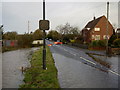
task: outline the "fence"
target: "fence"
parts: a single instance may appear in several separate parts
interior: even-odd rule
[[[17,40],[4,40],[3,42],[3,46],[8,47],[14,47],[18,46]]]

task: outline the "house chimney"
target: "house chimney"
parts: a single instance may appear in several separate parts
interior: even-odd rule
[[[94,20],[96,19],[94,15],[93,21]]]

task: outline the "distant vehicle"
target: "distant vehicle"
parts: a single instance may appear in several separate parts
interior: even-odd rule
[[[58,41],[53,43],[56,45],[63,44],[62,42]]]
[[[53,39],[48,39],[51,41]]]
[[[48,46],[52,46],[52,44],[48,44]]]

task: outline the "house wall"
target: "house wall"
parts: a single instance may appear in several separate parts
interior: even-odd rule
[[[107,21],[106,17],[103,16],[97,24],[94,29],[93,28],[90,33],[91,35],[90,39],[92,40],[96,40],[94,39],[92,39],[92,35],[97,36],[95,35],[100,35],[100,40],[104,40],[103,36],[106,35],[106,31],[107,25],[106,21]],[[109,38],[112,36],[113,32],[113,28],[111,24],[110,23],[109,21],[108,28],[109,28],[108,32]],[[100,28],[100,31],[97,31],[93,30],[96,28]]]
[[[83,29],[82,31],[82,35],[84,39],[84,42],[90,42],[90,38],[87,37],[90,37],[89,31],[90,33],[90,31],[86,29]]]

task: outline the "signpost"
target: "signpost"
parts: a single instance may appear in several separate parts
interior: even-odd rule
[[[47,20],[40,20],[39,23],[39,29],[42,30],[49,30],[49,21]]]
[[[108,40],[109,28],[108,24],[109,20],[108,22],[109,16],[109,2],[107,2],[107,22],[106,27],[107,25],[106,30],[106,55],[108,55],[109,54],[108,49]]]
[[[47,20],[45,20],[45,0],[43,0],[43,20],[40,20],[39,23],[39,29],[42,30],[43,30],[43,58],[42,56],[43,60],[43,69],[46,70],[46,44],[45,39],[46,33],[45,35],[45,30],[49,30],[49,21]]]

